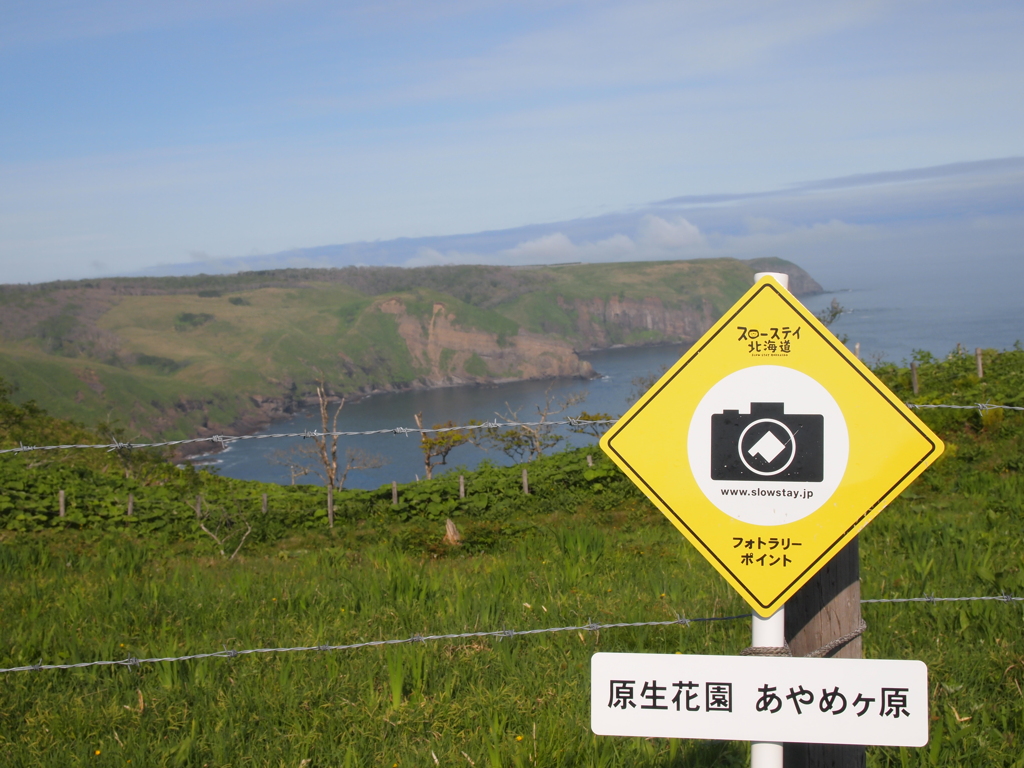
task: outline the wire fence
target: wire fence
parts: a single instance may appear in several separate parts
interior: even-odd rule
[[[1024,406],[1015,406],[985,403],[977,403],[970,405],[930,404],[908,403],[905,404],[910,408],[915,409],[944,409],[967,410],[978,410],[982,412],[989,410],[1000,410],[1024,411]]]
[[[48,446],[29,446],[0,450],[0,454],[22,453],[30,451],[76,449],[96,449],[117,450],[167,447],[210,442],[225,446],[238,441],[290,438],[350,437],[384,435],[421,435],[480,430],[512,429],[563,426],[584,427],[614,424],[618,419],[578,419],[570,418],[565,420],[532,422],[496,421],[447,427],[425,428],[392,427],[373,430],[353,431],[334,431],[308,430],[301,432],[231,436],[227,435],[216,435],[205,437],[149,443],[115,442],[106,444],[72,444]]]
[[[0,455],[39,451],[82,449],[101,449],[109,451],[170,447],[202,443],[213,443],[223,447],[236,442],[251,440],[369,436],[386,435],[424,435],[485,430],[562,427],[583,428],[613,424],[619,419],[590,419],[568,418],[562,420],[529,422],[509,421],[493,421],[466,425],[428,428],[392,427],[373,430],[353,431],[334,431],[308,430],[301,432],[243,435],[218,435],[178,440],[146,443],[124,442],[116,441],[103,444],[69,444],[42,446],[22,445],[18,447],[0,450]],[[978,403],[971,405],[921,404],[907,402],[907,406],[913,409],[946,409],[987,411],[997,410],[1024,411],[1024,406]]]
[[[686,627],[692,624],[733,621],[750,618],[750,613],[720,617],[687,618],[680,616],[673,620],[603,623],[590,622],[580,625],[519,630],[511,629],[430,635],[413,635],[409,637],[367,641],[357,643],[337,645],[324,644],[320,645],[235,650],[226,648],[217,651],[169,657],[136,658],[131,656],[118,660],[101,660],[62,664],[37,664],[8,668],[0,668],[0,674],[54,670],[66,670],[108,666],[132,667],[163,662],[178,662],[214,658],[235,658],[240,656],[303,652],[347,651],[373,647],[392,646],[438,641],[483,638],[496,638],[500,641],[517,637],[568,632],[597,632],[610,629],[679,626]],[[942,603],[978,601],[994,601],[1008,603],[1024,602],[1024,597],[1003,594],[994,596],[941,597],[929,596],[910,598],[886,598],[861,600],[861,604]]]
[[[893,603],[891,604],[906,603],[932,603],[955,602],[988,601],[997,601],[1006,603],[1019,602],[1024,601],[1024,597],[1018,597],[1006,594],[994,596],[941,597],[928,595],[923,597],[907,598],[862,599],[861,604]]]
[[[590,632],[621,628],[684,626],[697,623],[720,622],[749,618],[749,613],[734,616],[635,622],[600,623],[521,630],[510,629],[433,635],[421,635],[340,645],[323,645],[217,651],[179,656],[92,661],[66,664],[37,664],[0,669],[1,674],[17,672],[78,669],[102,666],[124,666],[129,667],[162,662],[177,662],[210,658],[232,658],[249,655],[301,652],[349,651],[364,648],[436,641],[481,638],[511,639],[515,637],[566,632]],[[214,443],[223,446],[240,441],[249,440],[371,436],[376,435],[422,435],[479,430],[538,428],[565,426],[581,428],[614,424],[618,419],[588,419],[568,418],[563,420],[531,422],[494,421],[458,426],[427,428],[396,427],[357,431],[312,431],[234,436],[226,435],[147,443],[115,442],[104,444],[72,444],[41,446],[21,446],[0,451],[0,455],[39,451],[82,449],[122,450],[169,447],[201,443]],[[1003,594],[991,596],[941,597],[929,595],[921,597],[863,599],[861,604],[945,603],[958,602],[991,601],[1007,603],[1024,602],[1024,597]],[[977,403],[970,405],[908,403],[911,409],[1003,410],[1024,411],[1024,407],[986,403]]]

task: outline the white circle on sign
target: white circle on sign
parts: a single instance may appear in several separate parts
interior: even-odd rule
[[[835,492],[843,478],[849,458],[849,437],[846,422],[839,405],[824,387],[805,373],[781,366],[761,365],[742,369],[723,378],[708,391],[696,407],[689,426],[687,445],[690,468],[700,489],[717,508],[736,520],[756,525],[773,526],[796,522],[821,508]]]

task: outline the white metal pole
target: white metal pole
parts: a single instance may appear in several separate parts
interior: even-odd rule
[[[752,624],[752,647],[782,647],[786,646],[785,635],[785,608],[783,607],[767,619],[753,613]],[[783,768],[783,744],[775,742],[751,742],[751,768]],[[789,275],[784,273],[763,272],[755,274],[755,282],[769,275],[778,281],[784,288],[789,289]]]
[[[752,647],[784,647],[786,643],[785,638],[785,606],[768,618],[763,618],[756,614],[752,615]],[[774,742],[751,742],[751,768],[783,768],[783,744]]]
[[[785,273],[771,272],[759,272],[754,275],[755,282],[759,281],[766,276],[771,276],[789,291],[789,275]]]

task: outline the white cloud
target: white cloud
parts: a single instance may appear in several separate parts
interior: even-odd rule
[[[659,216],[648,214],[639,220],[635,237],[620,233],[599,240],[575,242],[564,232],[559,231],[524,241],[510,248],[487,253],[423,248],[404,264],[409,267],[455,264],[531,265],[576,262],[588,263],[717,257],[752,258],[763,256],[778,256],[800,262],[809,255],[826,252],[841,244],[845,249],[877,238],[881,235],[878,226],[849,223],[838,219],[803,225],[761,217],[747,219],[745,231],[733,234],[710,232],[707,236],[696,226],[683,217],[667,220]]]
[[[704,240],[699,229],[685,218],[679,217],[669,221],[658,216],[648,214],[642,219],[638,228],[637,241],[651,248],[663,248],[667,249],[686,248],[702,244]]]
[[[579,248],[563,233],[559,232],[518,244],[514,247],[503,252],[504,255],[515,263],[555,263],[561,261],[577,261]]]
[[[414,257],[405,262],[407,267],[459,263],[520,265],[549,264],[572,262],[604,262],[693,257],[692,248],[704,246],[704,239],[698,228],[684,218],[679,217],[669,221],[654,215],[647,215],[640,221],[635,238],[619,233],[598,240],[575,243],[563,232],[559,231],[521,242],[513,247],[487,254],[452,251],[442,252],[433,248],[421,248]]]

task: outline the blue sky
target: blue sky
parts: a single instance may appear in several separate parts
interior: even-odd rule
[[[134,272],[156,265],[271,253],[324,244],[429,237],[570,221],[624,221],[622,232],[562,234],[575,249],[619,235],[668,255],[745,254],[781,229],[826,227],[841,240],[844,226],[869,226],[849,192],[849,211],[819,204],[831,194],[802,182],[1024,156],[1024,7],[1019,3],[872,2],[489,2],[485,0],[349,3],[210,0],[200,1],[0,2],[0,282],[22,282]],[[992,180],[992,166],[901,186],[900,179],[864,188],[921,196],[912,212],[925,244],[948,224],[926,210],[937,189],[956,187],[959,210],[970,211],[974,194],[981,195],[976,217],[1021,216],[1018,165],[1007,159],[993,169],[1016,179],[1008,187]],[[725,223],[657,202],[690,196],[770,192],[790,189],[786,211]],[[509,259],[546,258],[566,244],[526,237]],[[622,258],[649,257],[654,251],[636,246]],[[409,263],[428,263],[438,258],[425,250]]]

